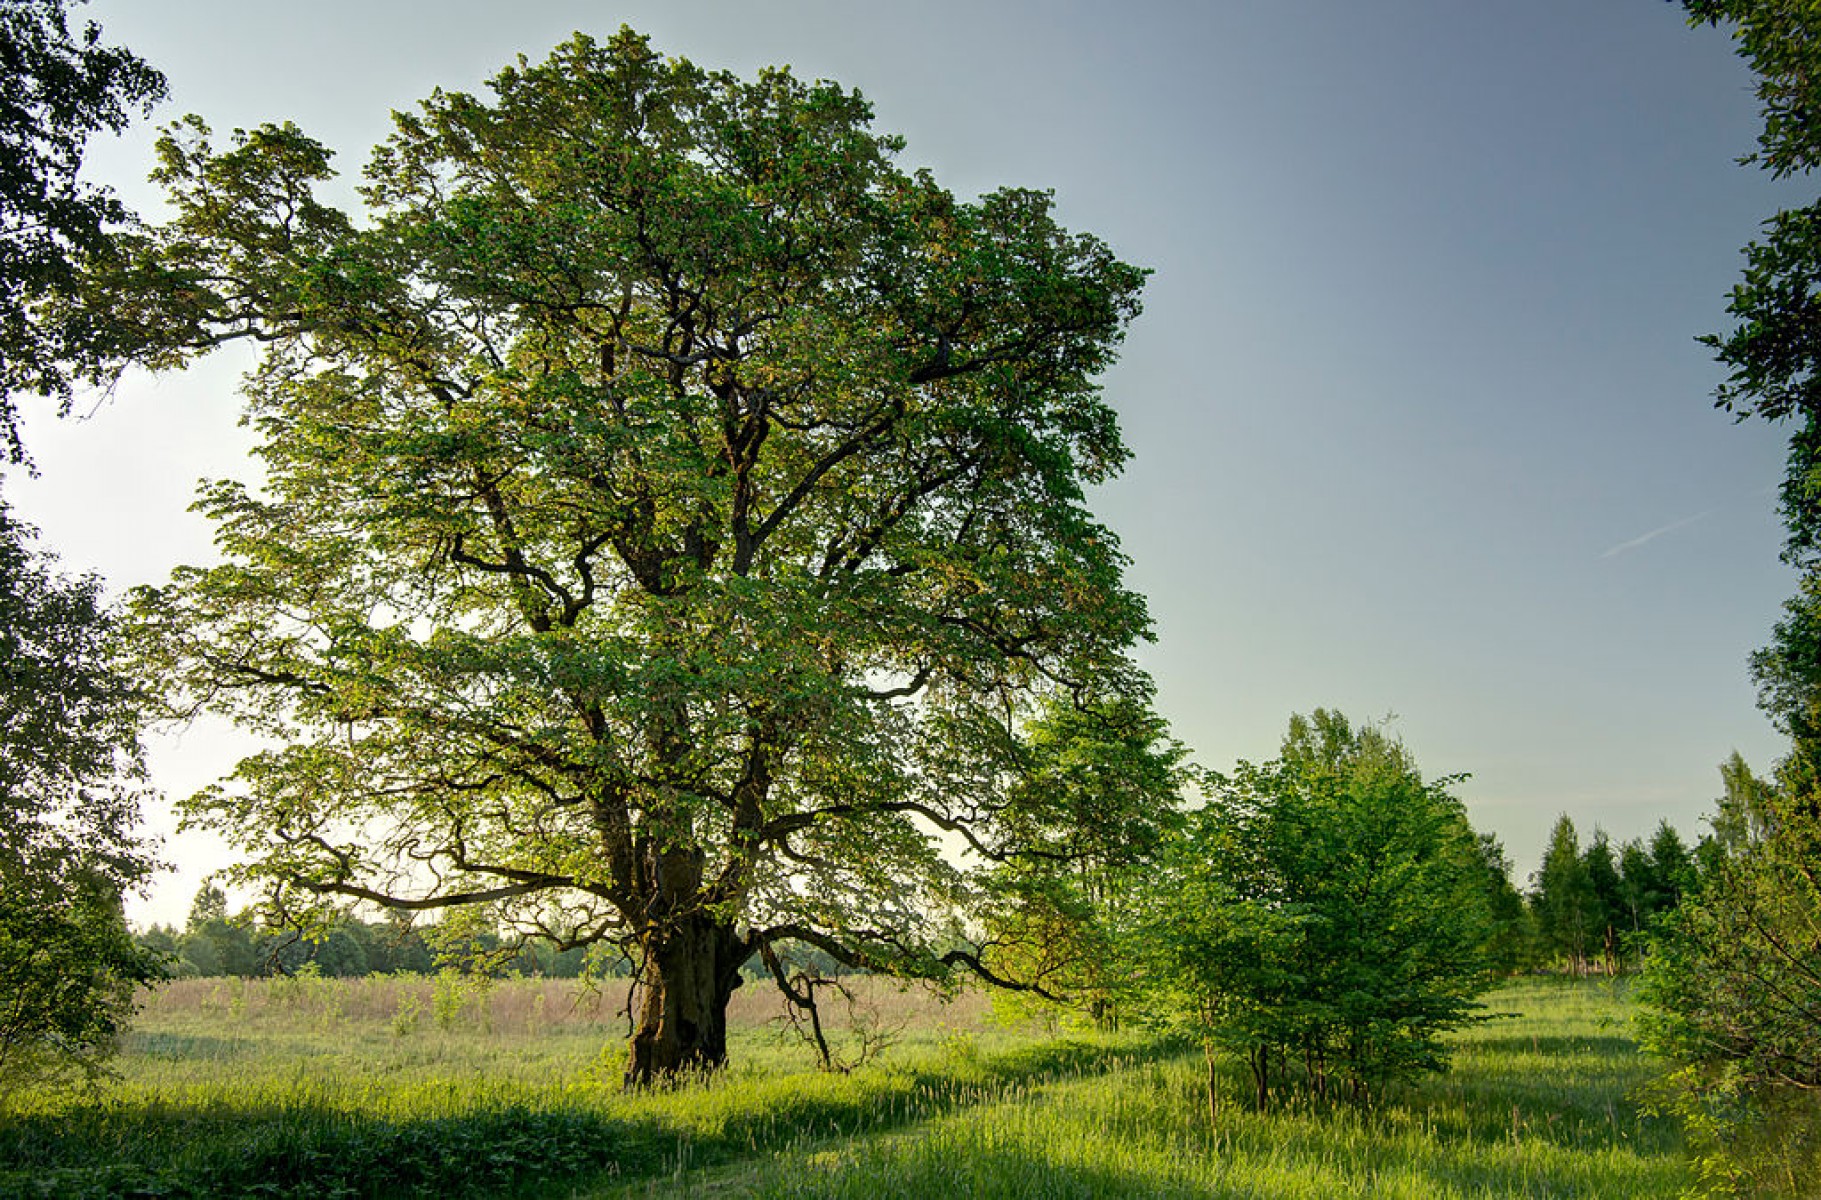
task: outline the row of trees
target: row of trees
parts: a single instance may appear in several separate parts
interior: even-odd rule
[[[588,971],[604,974],[624,974],[624,962],[595,962],[584,947],[561,951],[542,941],[504,942],[497,933],[482,932],[450,944],[404,920],[369,921],[350,918],[308,936],[300,929],[261,926],[253,909],[230,914],[226,894],[212,883],[198,891],[184,929],[156,925],[135,935],[139,946],[157,956],[173,975],[263,977],[293,973],[311,964],[325,976],[344,977],[397,973],[426,974],[445,966],[497,975],[521,974],[573,979]]]
[[[1444,1033],[1473,1019],[1473,997],[1496,977],[1497,897],[1512,888],[1494,840],[1474,834],[1450,779],[1424,781],[1408,751],[1380,727],[1356,726],[1334,711],[1293,718],[1278,759],[1215,777],[1198,772],[1153,716],[1104,708],[1054,708],[1027,731],[1031,760],[1025,811],[1054,853],[1029,856],[994,873],[982,954],[984,970],[1104,1026],[1126,1021],[1172,1028],[1202,1044],[1210,1058],[1209,1103],[1217,1103],[1217,1058],[1231,1052],[1246,1061],[1259,1106],[1292,1089],[1364,1103],[1399,1081],[1445,1065]],[[328,975],[431,968],[433,948],[409,925],[344,921],[312,940],[258,929],[252,910],[230,919],[220,889],[201,891],[184,934],[155,930],[142,940],[178,955],[187,972],[254,975],[290,970],[309,959]],[[554,958],[529,946],[504,953],[491,933],[458,949],[490,970],[566,974],[582,968],[580,952]],[[773,958],[762,964],[818,1031],[817,994],[841,963]],[[1174,795],[1193,782],[1204,787],[1204,804],[1139,806],[1131,795]],[[1074,844],[1102,829],[1095,807],[1125,813],[1117,843]]]
[[[1648,842],[1634,838],[1615,850],[1604,831],[1596,829],[1588,845],[1582,846],[1571,818],[1563,814],[1553,828],[1529,900],[1536,958],[1563,962],[1578,975],[1600,967],[1609,975],[1638,965],[1648,939],[1662,915],[1676,908],[1698,878],[1697,858],[1670,823],[1663,820]]]
[[[1691,851],[1669,821],[1661,822],[1650,840],[1632,839],[1615,850],[1602,829],[1583,845],[1566,813],[1554,826],[1542,864],[1526,894],[1513,885],[1512,866],[1495,834],[1477,833],[1472,883],[1481,896],[1469,910],[1487,920],[1468,922],[1486,969],[1499,977],[1542,968],[1613,974],[1638,970],[1662,919],[1702,883],[1722,874],[1739,821],[1727,817]],[[1008,978],[1029,979],[1105,1029],[1136,1011],[1133,965],[1118,932],[1136,927],[1148,881],[1156,881],[1163,857],[1181,863],[1226,853],[1212,831],[1249,813],[1247,793],[1268,778],[1281,787],[1282,762],[1263,768],[1242,763],[1229,778],[1208,777],[1183,764],[1181,747],[1163,742],[1147,759],[1141,746],[1118,747],[1126,763],[1213,783],[1216,803],[1200,810],[1169,813],[1144,833],[1145,851],[1115,862],[1092,856],[1073,858],[1066,873],[1023,866],[1006,869],[996,881],[993,960]],[[630,968],[623,958],[602,959],[583,948],[560,950],[539,939],[509,943],[485,928],[448,947],[408,921],[345,919],[308,937],[300,929],[262,926],[253,907],[230,915],[223,890],[211,883],[198,892],[185,928],[152,925],[135,937],[179,976],[265,976],[292,971],[311,961],[328,976],[426,972],[451,961],[467,969],[571,978],[588,971],[619,974]],[[1063,771],[1044,774],[1041,785],[1086,797],[1109,785],[1150,786],[1110,772],[1109,744],[1075,741]],[[1309,845],[1294,839],[1274,848],[1273,870],[1335,875],[1334,866],[1309,853]],[[821,978],[841,975],[851,969],[826,954],[793,954],[790,963]],[[1311,718],[1295,718],[1293,738],[1306,739],[1313,722],[1346,724],[1343,716],[1318,710]],[[1406,753],[1369,726],[1354,736],[1395,756]],[[1036,743],[1060,746],[1054,724],[1037,733]],[[1726,766],[1729,782],[1749,775],[1742,761]],[[763,977],[764,964],[751,964],[748,977]],[[1056,723],[1079,725],[1081,713]],[[1236,860],[1220,869],[1244,873]]]

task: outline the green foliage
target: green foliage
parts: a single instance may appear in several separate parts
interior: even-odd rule
[[[446,967],[437,974],[432,999],[432,1014],[437,1027],[445,1030],[453,1028],[466,1012],[479,1014],[485,1024],[490,990],[490,981],[485,975],[465,974],[453,968]]]
[[[1764,124],[1758,139],[1759,152],[1742,161],[1761,165],[1778,177],[1806,173],[1821,164],[1821,83],[1814,74],[1817,44],[1821,44],[1821,7],[1812,0],[1681,0],[1692,22],[1727,26],[1737,42],[1737,51],[1753,68]]]
[[[141,886],[155,865],[134,834],[144,777],[139,739],[141,698],[116,667],[111,617],[102,606],[98,580],[61,578],[29,545],[33,535],[0,501],[0,1075],[9,1079],[98,1073],[133,1008],[135,987],[162,976],[162,958],[134,941],[122,917],[121,896]]]
[[[142,983],[162,978],[164,961],[135,942],[126,927],[117,893],[106,878],[67,867],[52,889],[43,880],[8,877],[0,887],[0,1069],[12,1087],[36,1078],[94,1077],[101,1074],[135,1008],[135,990]]]
[[[1623,880],[1609,838],[1604,830],[1596,828],[1592,841],[1582,856],[1589,896],[1588,924],[1608,975],[1616,973],[1620,966],[1619,937],[1624,917]]]
[[[407,910],[480,908],[491,922],[571,946],[616,939],[647,972],[634,1075],[720,1061],[720,1015],[747,959],[787,941],[808,942],[840,960],[925,977],[979,962],[980,947],[956,943],[978,890],[942,848],[958,835],[986,862],[1015,858],[1042,823],[1009,788],[1023,761],[1022,727],[1051,699],[1079,692],[1144,701],[1150,686],[1126,655],[1148,628],[1142,600],[1123,587],[1117,539],[1086,510],[1083,488],[1115,473],[1127,454],[1095,382],[1137,310],[1144,273],[1055,222],[1048,194],[1004,189],[969,203],[901,168],[858,94],[769,69],[750,82],[663,57],[628,30],[602,45],[579,35],[543,62],[504,69],[487,98],[439,92],[398,122],[367,168],[360,219],[318,201],[330,153],[290,125],[236,133],[219,149],[193,119],[160,146],[173,221],[134,242],[131,262],[91,281],[147,363],[170,366],[231,338],[257,338],[266,351],[245,389],[265,471],[260,489],[217,481],[202,496],[226,561],[136,597],[140,645],[178,712],[211,708],[282,742],[186,805],[191,823],[219,831],[247,856],[238,876],[291,914],[358,899]]]
[[[260,973],[263,965],[271,959],[270,955],[261,956],[248,920],[230,919],[226,895],[219,887],[210,884],[202,886],[193,900],[185,931],[178,943],[179,969],[187,975],[245,977]]]
[[[116,665],[111,616],[102,607],[97,579],[59,579],[30,547],[33,531],[17,522],[0,499],[0,1078],[98,1073],[132,1007],[135,985],[161,976],[164,956],[132,939],[121,913],[121,895],[143,884],[153,864],[132,836],[141,797],[140,699]],[[86,140],[97,131],[124,129],[134,109],[146,109],[164,94],[164,78],[126,50],[105,45],[94,23],[72,34],[67,0],[13,0],[0,6],[0,56],[7,92],[0,106],[0,445],[11,464],[28,462],[18,431],[17,393],[35,391],[69,401],[73,379],[103,375],[112,356],[94,340],[99,316],[73,304],[79,260],[104,257],[112,248],[110,228],[129,218],[112,194],[78,179]]]
[[[1092,704],[1053,703],[1027,730],[1025,766],[1013,792],[1027,852],[993,872],[987,922],[990,937],[982,963],[998,977],[1021,982],[1031,990],[1005,993],[1000,1003],[1013,1013],[1027,1013],[1058,1005],[1103,1029],[1116,1028],[1135,1002],[1140,971],[1134,933],[1141,916],[1137,900],[1166,838],[1181,825],[1177,799],[1197,774],[1161,719],[1144,706],[1126,700]]]
[[[435,973],[439,959],[460,964],[461,970],[497,978],[515,975],[566,978],[625,975],[628,966],[621,957],[596,954],[600,947],[558,948],[538,939],[507,944],[488,930],[435,947],[411,921],[394,918],[375,923],[347,917],[305,928],[264,926],[255,907],[230,914],[226,893],[209,883],[197,892],[184,932],[157,926],[134,936],[141,947],[171,962],[178,974],[188,977],[228,976],[250,978],[290,974],[311,966],[330,977]]]
[[[1728,310],[1739,322],[1730,334],[1703,339],[1732,373],[1716,395],[1721,408],[1773,420],[1821,414],[1821,382],[1815,367],[1821,360],[1821,307],[1817,306],[1816,287],[1821,278],[1821,205],[1781,211],[1765,223],[1766,236],[1748,246],[1744,277],[1732,292]],[[1821,163],[1821,88],[1817,88],[1817,46],[1821,44],[1821,7],[1809,0],[1682,0],[1693,21],[1726,26],[1735,37],[1738,50],[1754,70],[1764,120],[1757,154],[1746,157],[1780,177],[1806,175]]]
[[[1575,974],[1585,974],[1594,920],[1594,893],[1573,820],[1563,813],[1554,826],[1537,875],[1533,906],[1539,931],[1552,952],[1565,958]]]
[[[1798,594],[1784,604],[1784,618],[1775,626],[1771,643],[1753,654],[1751,662],[1753,676],[1759,688],[1759,705],[1777,726],[1797,742],[1809,743],[1821,741],[1821,574],[1811,569],[1800,580]]]
[[[1481,848],[1447,779],[1425,783],[1403,746],[1375,727],[1353,728],[1340,714],[1317,710],[1310,718],[1293,717],[1279,760],[1260,766],[1242,762],[1191,821],[1157,880],[1152,979],[1160,1012],[1207,1043],[1246,1057],[1261,1108],[1273,1085],[1299,1083],[1315,1094],[1371,1099],[1391,1084],[1446,1066],[1442,1034],[1475,1020],[1473,997],[1488,986],[1486,951],[1490,928]]]
[[[1654,912],[1663,912],[1675,907],[1696,884],[1697,874],[1695,860],[1675,829],[1664,819],[1653,835],[1649,849],[1652,870],[1649,887],[1645,893],[1648,905]]]
[[[1708,868],[1695,891],[1664,924],[1644,970],[1644,997],[1653,1009],[1644,1023],[1647,1044],[1675,1067],[1659,1089],[1665,1105],[1685,1119],[1709,1189],[1722,1194],[1785,1196],[1787,1181],[1821,1176],[1821,1113],[1811,1099],[1821,1084],[1821,887],[1814,868],[1821,859],[1813,777],[1798,752],[1785,762],[1775,785],[1757,778],[1736,754],[1721,770],[1725,787],[1708,844]]]
[[[1628,841],[1622,848],[1620,858],[1620,918],[1625,927],[1624,943],[1628,948],[1627,965],[1635,965],[1648,946],[1648,936],[1663,916],[1678,907],[1684,895],[1698,883],[1694,859],[1674,827],[1667,820],[1661,821],[1648,843],[1638,840]]]
[[[1512,864],[1495,834],[1479,833],[1477,842],[1482,872],[1481,876],[1490,928],[1487,951],[1488,966],[1495,974],[1510,975],[1533,965],[1538,953],[1536,923],[1511,877]]]
[[[1609,975],[1634,969],[1645,950],[1649,934],[1661,917],[1675,908],[1698,876],[1695,860],[1672,825],[1662,820],[1648,844],[1635,839],[1620,846],[1616,855],[1606,831],[1598,829],[1583,849],[1571,819],[1564,813],[1555,824],[1540,870],[1534,875],[1530,906],[1546,960],[1582,976],[1599,962]]]
[[[97,322],[79,306],[50,311],[56,298],[73,293],[78,260],[108,253],[109,227],[128,221],[128,214],[109,191],[79,180],[83,151],[91,134],[124,129],[135,109],[147,111],[166,92],[163,77],[127,50],[103,44],[95,23],[72,34],[69,9],[82,0],[10,0],[0,7],[0,58],[8,91],[0,107],[0,375],[0,439],[11,462],[25,461],[18,433],[14,393],[36,391],[59,397],[67,405],[71,391],[70,371],[92,378],[104,371],[109,352],[94,340]]]
[[[1821,994],[1821,890],[1821,791],[1814,767],[1821,751],[1821,379],[1821,204],[1776,213],[1761,240],[1747,248],[1747,269],[1728,306],[1738,323],[1728,335],[1706,339],[1731,373],[1717,394],[1722,407],[1772,420],[1796,417],[1780,504],[1788,531],[1784,559],[1804,572],[1769,645],[1751,659],[1761,707],[1794,743],[1772,785],[1757,779],[1737,756],[1722,769],[1726,790],[1709,836],[1695,850],[1700,883],[1668,923],[1646,970],[1652,1002],[1651,1042],[1674,1067],[1664,1085],[1665,1103],[1684,1117],[1702,1160],[1702,1184],[1711,1192],[1777,1195],[1821,1173],[1821,1121],[1812,1098],[1821,1082],[1821,1017],[1812,998]],[[1693,19],[1728,27],[1754,72],[1764,120],[1754,160],[1778,176],[1807,175],[1821,162],[1821,6],[1810,0],[1684,0]]]

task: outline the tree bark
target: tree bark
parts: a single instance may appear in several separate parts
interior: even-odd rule
[[[649,932],[643,944],[644,962],[637,984],[636,1024],[631,1038],[624,1083],[631,1088],[691,1073],[713,1071],[726,1065],[726,1011],[729,999],[741,981],[739,970],[751,951],[730,926],[698,912]]]
[[[1218,1084],[1218,1071],[1214,1048],[1211,1042],[1203,1042],[1204,1054],[1206,1065],[1206,1096],[1209,1120],[1211,1130],[1219,1130]]]
[[[1249,1057],[1255,1088],[1255,1098],[1258,1111],[1263,1112],[1267,1110],[1269,1094],[1269,1073],[1270,1049],[1267,1044],[1260,1044],[1252,1050]]]

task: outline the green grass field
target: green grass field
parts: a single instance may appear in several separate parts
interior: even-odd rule
[[[1629,1037],[1629,1007],[1609,984],[1522,983],[1492,995],[1491,1009],[1511,1014],[1460,1036],[1454,1070],[1373,1108],[1252,1112],[1235,1068],[1217,1122],[1208,1119],[1201,1054],[1135,1034],[1100,1038],[995,1023],[977,995],[944,1007],[920,993],[874,988],[871,1013],[897,1040],[879,1059],[844,1075],[814,1071],[809,1053],[777,1024],[775,1003],[757,987],[735,997],[733,1068],[708,1082],[631,1096],[618,1090],[624,1026],[614,994],[581,995],[568,982],[509,981],[480,996],[434,980],[181,981],[153,997],[117,1065],[122,1077],[99,1095],[9,1094],[0,1113],[0,1196],[637,1196],[896,1197],[927,1196],[1464,1197],[1674,1197],[1688,1178],[1675,1128],[1641,1114],[1633,1093],[1650,1072]]]

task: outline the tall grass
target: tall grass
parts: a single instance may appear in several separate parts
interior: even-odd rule
[[[771,1002],[754,988],[733,1029],[733,1068],[710,1080],[628,1096],[618,1090],[624,1028],[616,996],[577,998],[569,984],[510,980],[436,1019],[438,980],[306,980],[280,985],[186,980],[155,997],[121,1063],[123,1079],[105,1096],[15,1095],[0,1113],[0,1196],[214,1195],[333,1196],[427,1195],[1100,1196],[1671,1197],[1686,1179],[1675,1130],[1641,1116],[1628,1095],[1647,1072],[1627,1034],[1625,999],[1605,985],[1527,985],[1494,995],[1495,1006],[1519,1014],[1461,1035],[1454,1072],[1367,1111],[1307,1107],[1262,1115],[1249,1109],[1237,1069],[1217,1123],[1209,1123],[1200,1057],[1132,1036],[1055,1038],[987,1022],[981,998],[948,1007],[881,987],[872,997],[904,1031],[884,1060],[844,1076],[813,1071],[806,1050],[780,1036]]]
[[[1227,1074],[1227,1102],[1212,1124],[1204,1102],[1205,1070],[1196,1056],[1111,1060],[1102,1072],[1023,1083],[981,1104],[868,1138],[800,1142],[774,1158],[677,1180],[598,1190],[596,1196],[653,1194],[884,1198],[932,1196],[1333,1198],[1582,1197],[1609,1200],[1676,1196],[1689,1178],[1674,1127],[1641,1114],[1631,1096],[1650,1071],[1629,1039],[1625,1000],[1608,985],[1530,984],[1497,993],[1494,1006],[1514,1014],[1459,1037],[1454,1071],[1366,1111],[1310,1103],[1262,1115],[1245,1104],[1246,1082],[1237,1068]]]

